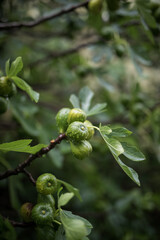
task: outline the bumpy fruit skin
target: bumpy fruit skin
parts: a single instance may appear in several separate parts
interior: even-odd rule
[[[55,213],[55,201],[52,195],[51,194],[47,195],[44,195],[39,193],[38,195],[37,202],[37,203],[41,203],[50,204],[50,205]]]
[[[67,108],[63,108],[57,113],[56,118],[56,122],[60,133],[64,133],[67,129],[68,125],[68,120],[67,122],[68,118],[68,115],[71,109]]]
[[[6,112],[8,107],[8,103],[6,99],[2,97],[0,97],[0,114],[2,114]]]
[[[86,126],[82,123],[82,122],[76,121],[72,123],[71,123],[68,128],[66,132],[66,135],[69,140],[73,142],[79,142],[86,139],[88,135],[88,130]]]
[[[36,184],[36,188],[38,193],[40,193],[44,195],[53,194],[55,191],[57,187],[57,181],[56,177],[52,174],[48,173],[47,173],[40,175],[37,179]]]
[[[88,134],[86,138],[86,140],[87,140],[91,139],[94,134],[95,131],[94,130],[92,123],[90,121],[86,120],[84,123],[85,127],[86,126],[88,130]]]
[[[102,8],[103,2],[102,0],[91,0],[88,5],[90,11],[94,13],[99,13],[100,12]]]
[[[33,208],[33,204],[29,202],[27,202],[23,204],[20,209],[20,214],[24,222],[32,222],[32,220],[31,213]]]
[[[9,79],[7,78],[9,77],[1,77],[0,80],[0,96],[4,97],[8,97],[8,96],[12,95],[13,89],[13,84],[15,83],[11,83],[13,82]]]
[[[84,158],[89,156],[89,155],[92,151],[92,147],[91,145],[88,141],[84,140],[83,141],[76,143],[74,143],[70,142],[71,148],[71,150],[73,154],[76,158],[81,160],[84,159]]]
[[[77,108],[73,108],[69,113],[68,118],[68,124],[72,124],[71,123],[76,121],[83,122],[86,120],[86,113],[81,109]]]
[[[119,2],[121,1],[117,0],[107,0],[108,9],[111,11],[116,11],[119,7]]]
[[[32,210],[32,220],[38,225],[47,225],[52,223],[54,219],[54,215],[52,207],[49,205],[51,204],[39,203],[35,205]]]

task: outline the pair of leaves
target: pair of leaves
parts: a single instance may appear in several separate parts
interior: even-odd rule
[[[92,99],[94,95],[93,91],[91,91],[89,87],[85,87],[80,90],[78,98],[76,95],[72,94],[69,99],[74,108],[80,108],[84,110],[86,112],[87,116],[90,116],[98,114],[104,111],[107,105],[106,103],[99,103],[94,106],[91,109],[90,107]]]
[[[10,60],[7,61],[5,67],[6,75],[13,80],[13,81],[16,85],[18,87],[27,93],[30,97],[30,98],[36,102],[38,102],[39,98],[39,93],[38,93],[31,88],[24,80],[18,77],[17,76],[18,73],[22,70],[23,66],[22,58],[21,57],[17,57],[12,63],[10,67]]]
[[[125,128],[121,128],[111,129],[110,127],[106,126],[101,126],[100,124],[99,130],[101,135],[117,162],[124,171],[134,182],[140,186],[140,182],[137,174],[136,171],[124,164],[119,157],[119,155],[123,154],[124,156],[133,161],[141,161],[145,160],[145,157],[136,147],[132,146],[125,142],[121,142],[115,138],[121,138],[128,137],[132,132]]]

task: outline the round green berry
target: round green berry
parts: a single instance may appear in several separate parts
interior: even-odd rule
[[[86,120],[84,123],[84,124],[87,128],[88,130],[88,134],[86,140],[87,140],[91,139],[94,134],[95,131],[94,130],[92,123],[90,121]]]
[[[35,205],[32,210],[32,220],[38,225],[47,225],[52,223],[54,219],[54,213],[52,207],[49,205],[51,204],[39,203]]]
[[[0,96],[3,97],[10,97],[8,96],[12,95],[13,89],[13,85],[14,83],[7,77],[0,77]]]
[[[102,0],[90,0],[89,4],[88,5],[90,11],[94,13],[99,13],[100,12],[102,8],[103,2]]]
[[[71,150],[73,154],[76,158],[81,160],[84,159],[84,158],[89,156],[89,155],[92,151],[92,147],[90,143],[88,141],[84,140],[83,141],[76,143],[72,143],[72,142],[70,143],[71,147]]]
[[[20,209],[20,214],[24,222],[32,222],[32,220],[31,213],[33,208],[33,204],[29,202],[27,202],[23,204]]]
[[[68,124],[72,124],[71,123],[76,121],[83,122],[85,121],[86,117],[86,113],[81,109],[77,108],[73,108],[69,113],[68,118]]]
[[[47,173],[40,175],[37,179],[36,184],[36,188],[38,193],[40,193],[44,195],[53,194],[55,191],[57,187],[57,181],[56,177],[52,174],[48,173]]]
[[[55,202],[54,198],[51,194],[47,195],[44,195],[39,193],[38,195],[37,202],[38,203],[43,203],[50,204],[51,208],[52,206],[53,211],[55,211]]]
[[[68,118],[68,115],[71,109],[67,108],[63,108],[57,113],[56,118],[56,122],[60,133],[64,133],[67,129],[68,125],[68,120],[67,122]]]
[[[88,130],[86,126],[82,123],[82,122],[76,121],[72,123],[71,123],[68,128],[66,132],[67,137],[70,141],[74,142],[78,142],[82,140],[85,140],[87,138],[88,134]]]

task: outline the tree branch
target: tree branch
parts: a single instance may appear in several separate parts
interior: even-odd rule
[[[47,153],[63,140],[66,139],[66,135],[64,134],[60,134],[55,140],[51,140],[50,144],[46,147],[41,149],[41,150],[34,154],[30,154],[28,158],[29,159],[27,159],[23,162],[19,164],[16,168],[12,170],[8,170],[5,172],[1,174],[0,175],[0,180],[7,178],[10,176],[14,175],[18,175],[20,173],[25,172],[29,177],[32,177],[30,176],[29,176],[30,174],[28,175],[28,171],[27,174],[25,168],[29,166],[32,162],[34,160],[37,158],[39,158],[43,156],[43,155]]]
[[[87,6],[90,0],[87,0],[82,3],[74,4],[70,6],[68,6],[60,10],[53,13],[47,14],[35,20],[26,22],[16,22],[0,23],[0,30],[8,30],[16,28],[20,28],[24,27],[29,28],[36,26],[42,23],[47,21],[58,17],[71,12],[77,9],[78,8],[82,7]]]

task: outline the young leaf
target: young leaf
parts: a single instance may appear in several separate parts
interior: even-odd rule
[[[86,86],[87,87],[85,87],[81,89],[79,94],[79,98],[81,102],[81,108],[86,112],[88,112],[89,106],[90,108],[91,101],[94,95],[94,94],[90,89],[90,88]]]
[[[134,146],[131,146],[125,142],[120,143],[122,144],[124,150],[123,155],[130,159],[130,160],[137,161],[141,161],[145,160],[145,157],[142,152],[138,151],[140,150],[138,149]]]
[[[101,126],[101,123],[99,127],[99,128],[101,132],[101,133],[109,135],[112,131],[112,129],[110,127],[106,126]]]
[[[76,95],[72,94],[69,99],[69,100],[75,109],[76,108],[80,108],[80,105],[78,97]]]
[[[27,93],[30,97],[30,98],[36,102],[37,103],[39,99],[39,93],[38,93],[31,88],[24,80],[16,76],[12,76],[11,78],[18,87],[26,92],[27,92]]]
[[[60,208],[60,207],[65,205],[73,198],[74,194],[72,191],[71,193],[60,194],[62,195],[59,197],[58,204],[58,208]]]
[[[139,186],[140,186],[140,183],[139,178],[137,172],[133,169],[124,164],[120,159],[120,158],[114,155],[115,158],[117,162],[127,175]]]
[[[109,136],[112,137],[127,137],[132,134],[132,132],[125,128],[121,127],[119,128],[112,128],[112,131]]]
[[[23,66],[22,58],[21,57],[17,57],[14,62],[13,61],[9,70],[9,63],[7,63],[7,67],[8,75],[7,73],[8,77],[16,76],[21,70],[22,70]]]
[[[63,211],[61,208],[60,213],[60,218],[62,223],[65,230],[66,238],[68,240],[80,240],[85,239],[86,236],[90,233],[90,229],[92,228],[91,224],[86,220],[80,217],[75,215],[68,211]]]
[[[28,153],[35,154],[37,152],[42,148],[48,146],[43,144],[39,144],[37,145],[32,147],[28,145],[30,144],[32,140],[30,139],[26,139],[24,140],[19,140],[7,143],[0,144],[0,150],[8,152],[9,151]]]
[[[107,105],[106,103],[100,103],[102,104],[97,104],[93,107],[87,112],[87,116],[90,116],[98,114],[105,111],[105,109]]]
[[[10,60],[9,58],[7,62],[6,60],[5,69],[5,70],[7,77],[9,75],[10,61]]]
[[[58,180],[58,182],[64,185],[68,191],[72,193],[80,200],[82,200],[82,198],[81,197],[78,189],[74,187],[70,184],[69,184],[64,181],[60,180]]]

